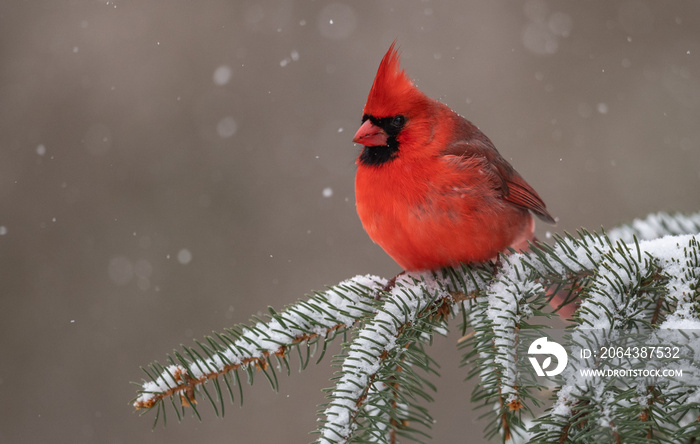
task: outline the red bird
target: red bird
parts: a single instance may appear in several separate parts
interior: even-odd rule
[[[364,228],[372,240],[378,244],[406,271],[425,270],[492,259],[509,246],[517,250],[526,249],[528,241],[534,240],[534,220],[531,213],[550,224],[555,222],[537,193],[499,153],[490,140],[473,124],[439,101],[429,98],[418,89],[400,67],[398,54],[393,43],[381,62],[363,111],[362,124],[352,141],[365,146],[357,160],[357,171],[355,185],[357,210]]]

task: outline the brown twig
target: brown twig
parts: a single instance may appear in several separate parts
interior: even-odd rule
[[[267,358],[272,355],[284,357],[288,346],[282,346],[273,351],[266,351],[262,352],[262,357],[251,357],[243,359],[240,363],[226,365],[220,370],[205,374],[199,378],[193,378],[183,369],[178,369],[173,372],[172,377],[178,384],[165,391],[154,394],[152,398],[145,400],[138,400],[133,403],[134,407],[138,409],[150,409],[163,399],[174,395],[179,394],[182,402],[185,407],[196,402],[194,394],[197,387],[224,374],[237,370],[242,367],[253,365],[259,369],[263,369],[267,368]],[[297,344],[318,337],[320,334],[303,334],[294,338],[290,345]],[[327,334],[345,328],[346,324],[336,324],[327,330]]]

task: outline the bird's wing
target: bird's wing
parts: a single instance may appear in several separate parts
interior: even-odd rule
[[[499,153],[488,138],[474,127],[469,133],[469,137],[455,142],[447,146],[441,155],[450,157],[452,161],[473,163],[475,159],[481,160],[480,165],[493,178],[495,187],[502,193],[503,199],[515,205],[522,207],[531,211],[544,221],[554,224],[555,220],[546,208],[545,204],[536,192]]]

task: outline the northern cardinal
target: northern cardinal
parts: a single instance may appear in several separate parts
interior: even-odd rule
[[[531,213],[550,224],[555,222],[537,193],[499,153],[490,140],[473,124],[442,103],[423,94],[400,67],[399,56],[393,43],[383,58],[363,110],[362,124],[352,141],[365,146],[358,158],[355,186],[357,211],[364,228],[372,240],[378,244],[406,271],[431,270],[463,263],[481,262],[498,257],[498,253],[509,247],[519,250],[526,249],[528,241],[534,240],[534,220]]]

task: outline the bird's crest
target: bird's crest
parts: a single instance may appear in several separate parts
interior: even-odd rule
[[[399,54],[394,41],[381,62],[364,108],[363,113],[379,118],[396,115],[404,112],[406,108],[425,97],[415,86],[404,70],[401,69]]]

